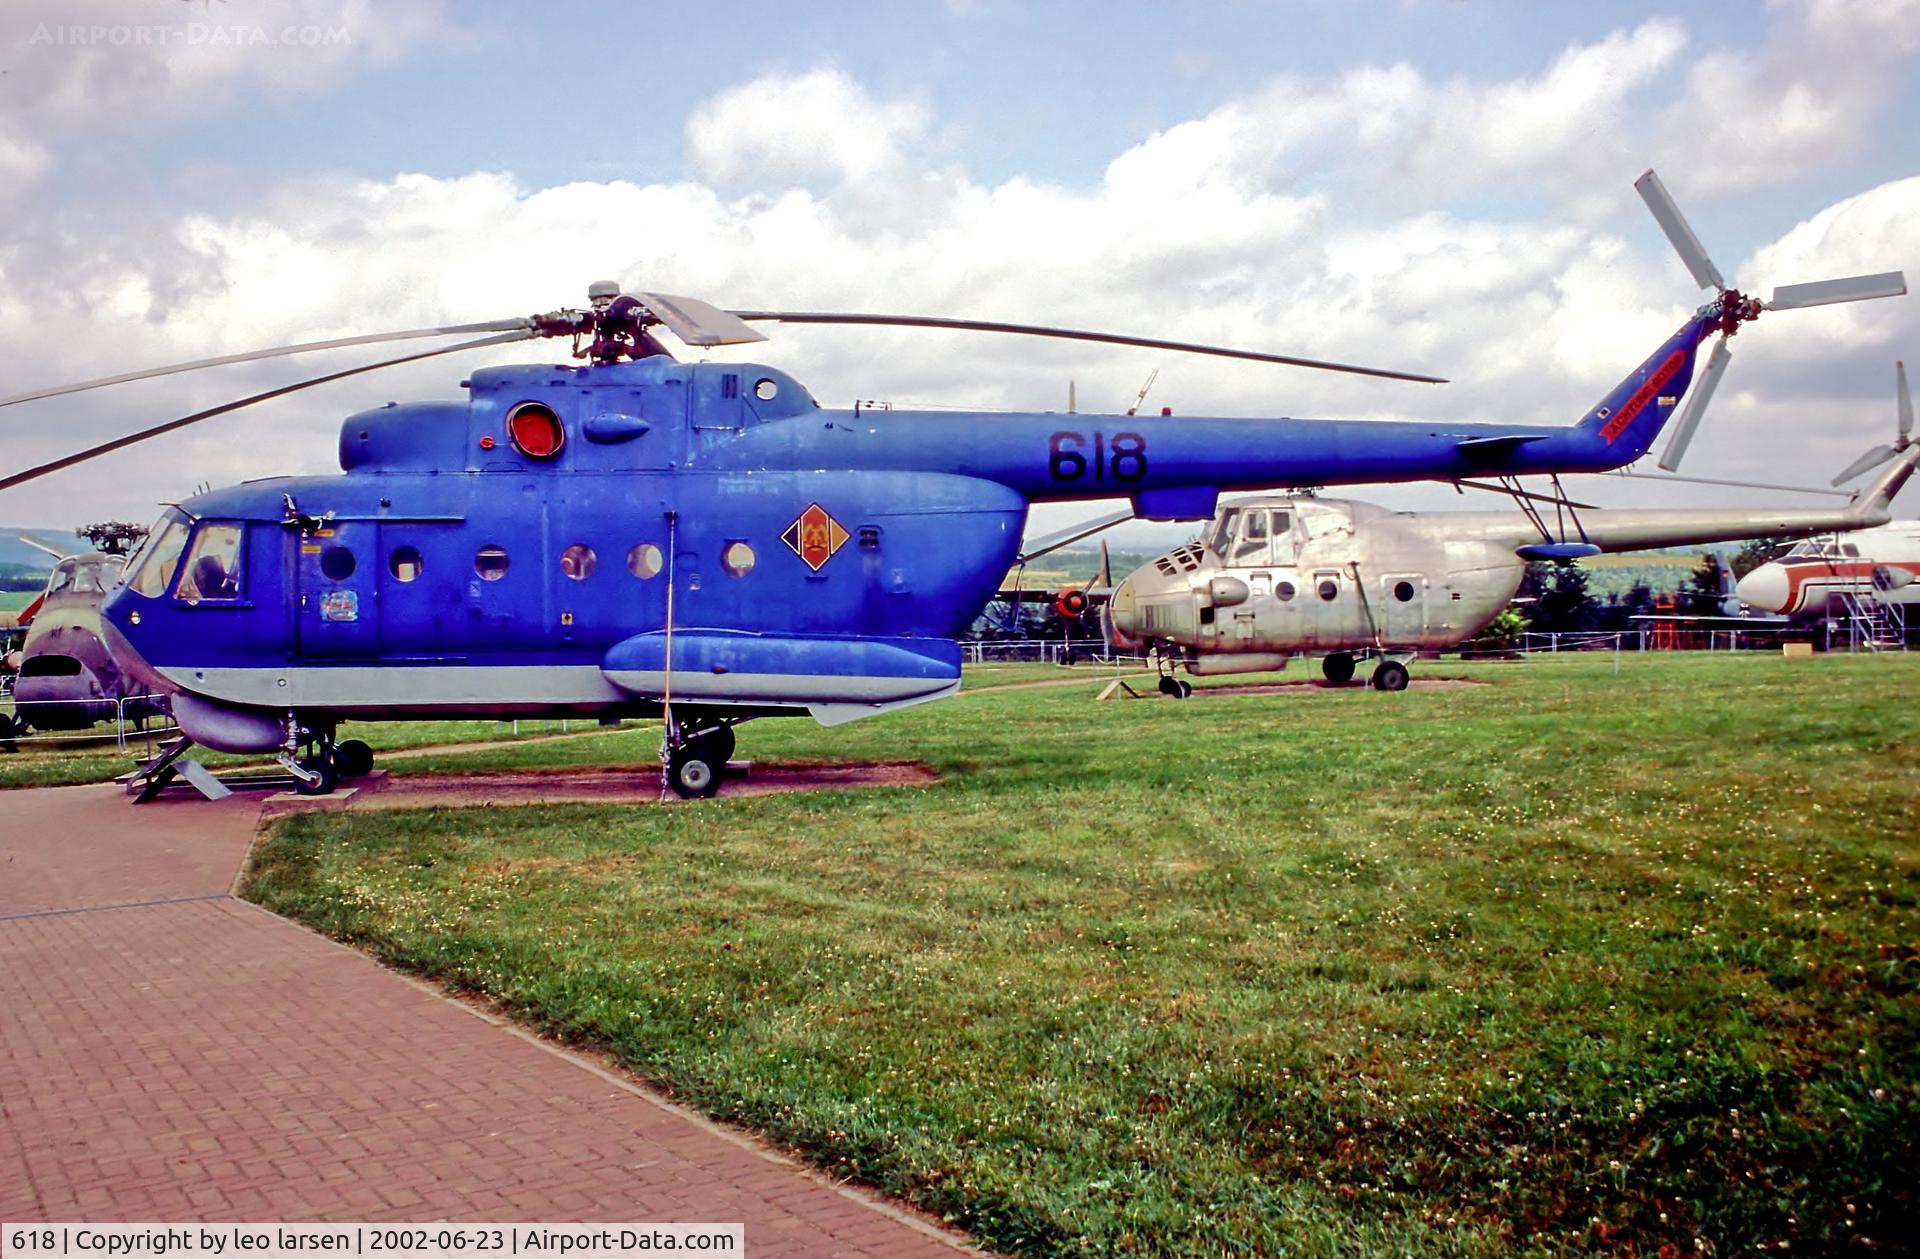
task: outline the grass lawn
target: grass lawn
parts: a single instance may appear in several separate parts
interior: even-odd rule
[[[248,895],[392,961],[488,998],[550,1034],[604,1048],[676,1095],[957,1221],[996,1249],[1031,1254],[1815,1254],[1911,1248],[1919,1124],[1920,656],[1792,661],[1755,656],[1542,657],[1522,664],[1416,664],[1416,677],[1471,676],[1492,684],[1382,695],[1361,689],[1094,704],[1087,686],[987,690],[828,732],[796,720],[747,726],[741,754],[763,760],[921,758],[944,776],[933,788],[727,799],[655,808],[556,807],[296,816],[264,844]],[[638,733],[445,756],[434,768],[634,762]]]

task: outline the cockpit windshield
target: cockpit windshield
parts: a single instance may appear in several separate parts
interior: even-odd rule
[[[1223,559],[1228,555],[1235,523],[1240,514],[1240,508],[1227,508],[1221,512],[1207,541],[1208,547]]]
[[[120,562],[114,559],[90,557],[74,557],[63,561],[56,567],[46,591],[49,596],[65,593],[83,594],[104,594],[119,577]]]
[[[240,593],[240,549],[242,526],[236,523],[217,523],[203,522],[196,533],[177,590],[177,599],[189,602],[238,599]]]
[[[129,565],[127,583],[141,595],[152,598],[162,596],[170,585],[185,546],[190,527],[187,517],[176,508],[168,510]]]

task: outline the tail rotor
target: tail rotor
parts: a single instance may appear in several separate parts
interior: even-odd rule
[[[1672,434],[1658,462],[1660,468],[1670,472],[1678,468],[1717,385],[1732,359],[1728,343],[1741,324],[1757,319],[1764,310],[1785,310],[1903,295],[1908,291],[1904,274],[1898,271],[1825,280],[1778,287],[1767,302],[1731,289],[1655,172],[1649,169],[1634,186],[1697,283],[1717,295],[1701,313],[1714,315],[1714,326],[1720,335],[1696,388],[1673,425]]]
[[[1904,362],[1896,363],[1897,432],[1893,443],[1880,445],[1869,450],[1833,479],[1832,484],[1838,486],[1885,462],[1896,458],[1914,444],[1912,436],[1914,413]]]

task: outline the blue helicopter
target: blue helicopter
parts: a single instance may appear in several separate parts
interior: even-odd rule
[[[393,404],[347,417],[339,435],[340,476],[267,479],[199,495],[166,510],[103,611],[113,654],[150,686],[165,690],[184,734],[216,750],[277,752],[303,793],[323,793],[372,763],[365,743],[335,739],[342,721],[437,717],[662,716],[665,782],[681,796],[712,795],[735,748],[735,727],[758,716],[808,715],[827,726],[951,695],[960,685],[959,635],[977,617],[1018,554],[1030,503],[1124,497],[1145,520],[1207,519],[1223,491],[1427,478],[1461,482],[1616,469],[1642,456],[1687,390],[1700,344],[1774,308],[1904,293],[1898,273],[1781,290],[1765,305],[1717,282],[1719,292],[1572,426],[823,409],[800,382],[771,365],[677,361],[653,334],[663,328],[693,348],[762,341],[752,322],[915,326],[1023,333],[1219,355],[1417,381],[1435,377],[1194,344],[1034,326],[927,317],[720,309],[695,299],[593,285],[588,307],[516,319],[367,336],[179,364],[2,400],[10,402],[251,358],[425,336],[482,333],[477,339],[335,372],[186,416],[4,478],[1,489],[207,418],[329,380],[438,354],[542,336],[570,337],[580,364],[497,366],[472,373],[466,402]]]

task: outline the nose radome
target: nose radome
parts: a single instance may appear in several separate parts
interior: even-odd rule
[[[1774,612],[1785,612],[1789,594],[1789,585],[1785,568],[1778,563],[1767,563],[1753,570],[1739,580],[1736,586],[1736,593],[1740,600],[1752,607]]]

